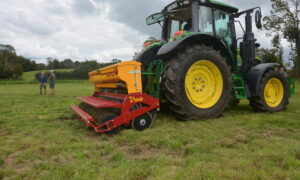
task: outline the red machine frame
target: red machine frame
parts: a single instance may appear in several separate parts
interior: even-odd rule
[[[154,110],[159,110],[159,100],[149,95],[141,93],[129,94],[117,94],[101,92],[95,92],[93,96],[79,97],[78,99],[87,104],[99,109],[104,108],[115,108],[120,109],[120,115],[96,127],[96,122],[94,118],[75,105],[72,105],[71,108],[82,120],[86,125],[91,127],[98,133],[110,131],[113,129],[122,125],[130,125],[131,120],[147,112]],[[131,108],[138,104],[143,105],[138,108],[133,110]]]

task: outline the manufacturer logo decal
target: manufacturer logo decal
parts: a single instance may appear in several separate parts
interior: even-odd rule
[[[130,102],[130,103],[134,103],[141,102],[143,101],[143,97],[140,97],[136,98],[132,96],[129,96]]]

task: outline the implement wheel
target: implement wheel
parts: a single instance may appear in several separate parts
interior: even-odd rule
[[[253,111],[271,112],[275,112],[285,110],[289,102],[288,99],[290,96],[289,92],[289,88],[287,80],[284,76],[284,75],[277,71],[271,70],[266,73],[265,73],[260,82],[259,87],[259,95],[254,97],[249,98]]]
[[[171,110],[178,114],[176,116],[183,120],[216,118],[223,112],[228,103],[231,96],[232,80],[229,68],[224,57],[217,51],[211,47],[206,47],[208,46],[195,44],[192,46],[187,46],[184,51],[179,51],[176,56],[167,61],[167,65],[163,75],[163,86],[164,94],[170,105],[169,106]]]
[[[142,131],[148,128],[150,128],[153,122],[153,120],[152,116],[148,111],[147,113],[140,115],[142,116],[136,117],[136,118],[132,120],[131,125],[132,123],[132,128],[138,131]]]

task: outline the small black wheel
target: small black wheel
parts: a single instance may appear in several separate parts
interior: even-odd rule
[[[131,125],[132,123],[132,128],[138,131],[142,131],[148,128],[150,128],[153,122],[153,120],[152,115],[148,112],[132,120]]]
[[[105,114],[100,118],[96,120],[96,125],[98,126],[111,120],[115,118],[116,116],[115,114],[111,113],[107,113]],[[109,131],[108,131],[104,133],[110,136],[112,136],[118,133],[120,129],[121,128],[117,127]],[[100,129],[108,129],[106,128],[108,127],[104,126]]]

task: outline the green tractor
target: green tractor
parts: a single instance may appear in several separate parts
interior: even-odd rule
[[[261,21],[261,9],[258,7],[239,12],[238,8],[213,0],[178,0],[166,6],[161,12],[149,16],[146,20],[147,24],[150,25],[158,23],[162,28],[161,41],[149,41],[144,44],[144,49],[135,56],[134,60],[142,63],[144,71],[142,75],[147,75],[143,79],[144,91],[152,96],[165,99],[168,103],[168,107],[177,114],[178,118],[184,120],[217,118],[231,102],[239,102],[239,99],[243,99],[248,98],[254,111],[271,112],[275,112],[285,110],[290,96],[290,87],[286,77],[278,71],[279,64],[275,63],[264,63],[256,57],[256,50],[259,46],[254,36],[252,29],[252,12],[255,16],[255,24],[258,29],[262,28]],[[245,14],[245,28],[243,38],[236,38],[235,19]],[[162,91],[160,94],[160,87],[162,87]],[[156,78],[153,78],[156,72]]]

